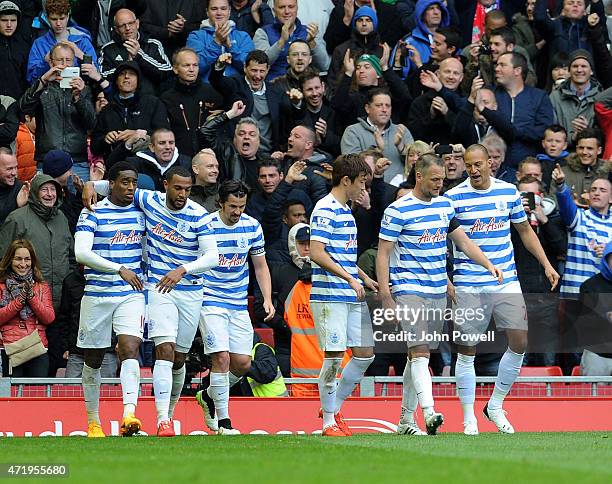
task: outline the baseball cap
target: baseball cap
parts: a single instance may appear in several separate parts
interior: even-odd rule
[[[0,2],[0,15],[4,15],[13,14],[17,15],[18,17],[22,14],[18,6],[13,2],[7,0],[3,0],[5,1]]]
[[[299,229],[296,234],[296,240],[299,241],[309,241],[310,239],[310,227],[308,226],[304,226]]]

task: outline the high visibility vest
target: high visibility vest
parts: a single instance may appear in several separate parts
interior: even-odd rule
[[[286,299],[284,319],[291,330],[291,377],[298,378],[318,378],[323,363],[324,355],[319,346],[314,323],[310,306],[310,295],[312,283],[308,281],[298,281]],[[291,396],[318,396],[318,389],[316,384],[292,384]],[[347,364],[350,358],[350,351],[346,352],[342,364],[342,368]]]
[[[286,387],[279,367],[277,365],[277,374],[275,380],[269,383],[263,384],[258,382],[247,376],[247,380],[255,397],[275,397],[288,396],[288,392]],[[254,361],[257,347],[261,345],[267,346],[274,354],[274,349],[264,343],[259,342],[252,348],[252,358]]]

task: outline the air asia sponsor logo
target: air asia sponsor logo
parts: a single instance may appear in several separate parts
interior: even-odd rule
[[[427,228],[423,233],[417,240],[417,244],[426,244],[431,243],[432,245],[437,242],[440,242],[446,240],[446,232],[438,228],[435,233],[431,234]]]
[[[163,227],[161,223],[159,223],[152,229],[152,233],[159,236],[164,240],[168,240],[180,244],[184,241],[183,237],[174,230],[166,231]]]
[[[133,230],[127,234],[126,234],[119,230],[117,230],[114,236],[110,240],[110,245],[119,244],[127,244],[140,243],[142,238],[142,234],[138,233]]]
[[[219,259],[219,266],[227,268],[238,267],[242,267],[246,262],[246,256],[239,256],[238,254],[234,254],[231,258],[226,257],[224,254],[220,254]]]
[[[479,219],[476,220],[470,229],[470,234],[473,234],[477,232],[482,232],[487,234],[491,231],[499,230],[503,228],[505,224],[505,220],[496,221],[494,217],[488,220],[488,222],[484,222]]]

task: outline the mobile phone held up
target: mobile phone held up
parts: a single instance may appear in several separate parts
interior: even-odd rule
[[[62,70],[60,74],[61,78],[60,83],[60,88],[67,89],[71,88],[71,80],[80,76],[80,67],[67,67]]]

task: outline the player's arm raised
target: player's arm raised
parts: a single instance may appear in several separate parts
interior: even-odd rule
[[[334,262],[325,249],[326,246],[323,242],[311,239],[310,248],[310,258],[324,270],[333,274],[345,280],[356,293],[359,301],[365,300],[365,291],[360,281],[359,281],[354,278],[340,266]]]
[[[266,314],[264,321],[270,321],[274,316],[275,312],[275,308],[272,302],[272,286],[270,272],[264,255],[256,256],[253,255],[251,258],[255,272],[257,282],[261,290],[263,297],[263,307]]]
[[[527,220],[522,222],[516,223],[514,225],[525,247],[538,261],[544,268],[546,277],[547,277],[551,285],[551,291],[555,289],[559,281],[560,277],[558,273],[554,269],[550,263],[536,234]]]
[[[456,228],[448,234],[449,238],[454,242],[456,246],[472,260],[486,269],[498,280],[498,284],[503,283],[503,273],[500,269],[493,265],[478,246],[470,240],[461,228]]]

